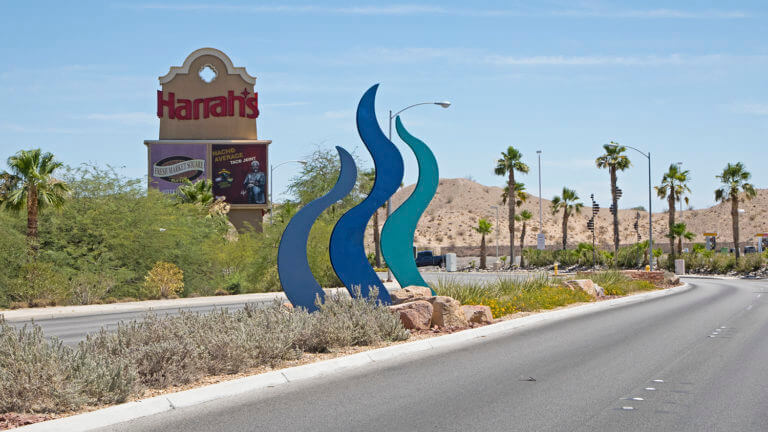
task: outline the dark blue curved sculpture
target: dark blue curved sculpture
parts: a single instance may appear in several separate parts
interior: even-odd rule
[[[293,216],[283,232],[279,246],[277,261],[279,278],[285,294],[295,307],[303,307],[312,312],[316,310],[315,300],[317,296],[324,302],[324,292],[312,273],[310,269],[307,257],[307,243],[312,226],[321,213],[333,204],[348,195],[354,187],[357,179],[357,169],[353,157],[344,149],[337,146],[341,165],[339,177],[333,188],[325,195],[314,200],[302,208]]]
[[[433,198],[437,190],[439,181],[438,165],[434,155],[425,143],[412,135],[406,130],[398,116],[396,120],[396,129],[399,136],[413,151],[418,163],[419,171],[418,180],[412,193],[387,219],[381,233],[381,251],[391,271],[400,285],[404,287],[413,285],[417,286],[430,287],[420,274],[412,252],[414,235],[419,220]],[[435,296],[435,291],[430,288]]]
[[[357,128],[361,138],[373,159],[376,172],[374,184],[370,193],[361,203],[351,209],[340,218],[332,233],[329,248],[331,263],[336,273],[347,288],[351,295],[355,295],[354,288],[359,287],[362,297],[368,297],[372,286],[378,288],[378,298],[383,304],[391,303],[389,295],[383,284],[367,260],[364,247],[364,236],[367,225],[373,214],[395,193],[402,181],[404,170],[404,163],[401,155],[393,143],[389,141],[380,128],[375,113],[375,97],[378,84],[366,91],[359,103],[357,110]]]

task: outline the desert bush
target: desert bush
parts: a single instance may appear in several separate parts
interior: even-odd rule
[[[165,298],[177,294],[183,290],[184,286],[183,276],[183,271],[175,265],[171,263],[161,261],[156,263],[145,277],[144,287],[147,293],[150,298]]]
[[[68,279],[50,263],[39,261],[30,261],[21,266],[18,277],[8,282],[7,289],[7,296],[13,301],[29,303],[34,306],[50,306],[61,302],[65,302],[69,294]]]
[[[73,355],[71,349],[54,340],[46,340],[40,327],[34,326],[17,330],[0,321],[0,412],[16,411],[27,412],[45,412],[70,410],[79,407],[83,401],[78,392],[76,386],[70,379]]]
[[[84,272],[74,275],[69,282],[69,293],[71,303],[84,305],[94,303],[102,300],[109,291],[115,284],[114,280],[108,275]]]
[[[576,279],[590,279],[598,285],[603,288],[606,295],[627,295],[635,292],[646,291],[657,289],[657,287],[651,283],[646,281],[636,280],[618,271],[612,270],[607,271],[581,273],[577,273]]]
[[[591,297],[582,291],[571,289],[562,285],[560,281],[545,274],[522,280],[507,278],[501,278],[496,281],[488,283],[471,282],[467,283],[459,282],[453,279],[440,279],[433,285],[433,289],[440,295],[450,296],[458,300],[463,304],[489,306],[495,318],[521,311],[530,311],[553,308],[576,302],[592,301]]]
[[[377,299],[377,289],[372,287],[369,298],[361,298],[359,287],[356,291],[355,298],[337,294],[326,295],[325,303],[319,305],[318,313],[312,315],[312,330],[305,349],[312,351],[326,351],[333,348],[347,346],[361,346],[374,345],[386,341],[397,341],[407,339],[409,334],[402,326],[398,317],[379,305]]]

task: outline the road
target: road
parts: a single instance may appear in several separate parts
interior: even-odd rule
[[[53,318],[38,318],[33,321],[42,328],[45,335],[59,338],[64,344],[75,345],[89,334],[99,331],[102,327],[110,331],[114,331],[120,322],[127,322],[133,320],[141,319],[148,311],[104,311],[103,313],[78,316],[71,315]],[[495,280],[501,277],[518,279],[530,277],[531,273],[462,273],[424,272],[424,278],[431,283],[443,279],[454,279],[469,282],[487,282]],[[178,314],[181,310],[202,313],[225,307],[230,310],[242,309],[246,303],[241,302],[224,305],[210,305],[155,308],[151,312],[160,315]],[[17,327],[21,327],[32,322],[32,319],[17,320],[9,319],[9,324]],[[273,303],[272,297],[250,303],[259,306],[265,306]],[[382,273],[382,277],[386,277],[386,273]],[[218,298],[223,300],[228,298]]]
[[[317,379],[289,383],[282,386],[147,417],[108,428],[103,431],[394,431],[767,431],[768,427],[768,283],[759,281],[691,280],[693,288],[682,293],[528,328],[473,343],[422,354],[410,354],[394,362],[385,362]]]

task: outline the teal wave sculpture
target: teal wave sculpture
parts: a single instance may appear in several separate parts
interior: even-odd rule
[[[412,135],[406,130],[398,116],[396,120],[396,130],[401,139],[409,146],[414,153],[418,163],[419,172],[418,179],[414,190],[408,199],[394,211],[386,221],[382,229],[381,240],[381,250],[387,264],[401,287],[414,285],[419,286],[430,287],[419,272],[413,254],[413,240],[419,219],[426,209],[437,191],[439,179],[438,165],[433,153],[425,143]]]

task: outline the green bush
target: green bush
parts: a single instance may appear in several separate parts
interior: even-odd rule
[[[440,279],[432,287],[438,294],[453,297],[463,304],[489,306],[495,318],[522,311],[530,311],[553,308],[576,302],[584,302],[593,300],[589,295],[580,290],[573,290],[562,285],[560,280],[542,274],[535,277],[520,281],[509,278],[501,278],[496,281],[489,283],[472,282],[466,283],[447,278]]]
[[[636,280],[618,271],[612,270],[608,270],[610,271],[577,273],[576,279],[590,279],[598,285],[603,288],[606,295],[616,295],[621,296],[630,294],[635,292],[655,290],[657,287],[651,283],[646,281]]]

